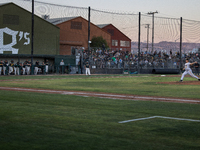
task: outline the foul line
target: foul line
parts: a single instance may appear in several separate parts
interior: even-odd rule
[[[151,117],[141,118],[129,120],[123,121],[118,122],[121,123],[126,123],[136,121],[146,120],[151,119],[158,118],[171,119],[176,120],[187,121],[196,122],[200,122],[200,120],[187,119],[181,118],[166,117],[164,116],[153,116]]]

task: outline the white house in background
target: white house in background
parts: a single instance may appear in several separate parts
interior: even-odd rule
[[[192,51],[192,53],[198,53],[199,49],[200,48],[194,48]]]

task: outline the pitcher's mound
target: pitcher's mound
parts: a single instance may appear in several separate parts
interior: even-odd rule
[[[198,81],[188,81],[178,82],[180,81],[172,82],[157,82],[160,84],[171,84],[175,85],[173,84],[178,85],[200,85],[200,81],[196,80]]]

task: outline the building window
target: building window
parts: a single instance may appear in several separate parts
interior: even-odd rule
[[[112,40],[112,46],[118,46],[118,40]]]
[[[72,21],[71,22],[71,29],[77,29],[82,30],[82,22]]]
[[[110,36],[114,36],[114,30],[112,29],[108,29],[107,32],[108,32],[112,35]]]
[[[130,47],[130,41],[120,41],[120,46],[123,47]]]
[[[19,25],[19,16],[15,15],[13,15],[3,14],[3,24],[8,24],[15,25]]]

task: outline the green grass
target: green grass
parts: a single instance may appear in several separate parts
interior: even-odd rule
[[[21,149],[50,149],[85,150],[91,150],[96,149],[101,150],[114,149],[119,150],[123,149],[148,150],[177,150],[200,149],[200,122],[193,122],[173,120],[163,119],[154,119],[120,124],[117,122],[132,119],[154,116],[166,116],[200,120],[200,105],[190,104],[182,104],[159,102],[131,101],[102,99],[98,98],[74,96],[50,94],[43,94],[16,92],[0,91],[1,98],[0,99],[0,149],[4,150]]]
[[[185,104],[161,102],[141,101],[114,100],[97,98],[54,94],[30,93],[26,92],[6,91],[0,90],[0,149],[5,150],[30,150],[34,149],[41,150],[45,149],[54,150],[108,150],[162,150],[200,150],[200,122],[193,122],[164,119],[158,118],[121,124],[117,122],[121,121],[154,116],[162,116],[191,119],[200,120],[200,105],[194,104]],[[12,76],[0,77],[1,82],[1,86],[64,90],[90,91],[99,92],[143,95],[176,97],[193,98],[200,98],[199,89],[199,85],[176,85],[158,84],[158,82],[180,81],[180,77],[159,77],[159,75],[135,75],[131,76],[127,75],[98,75],[89,77],[85,76],[75,75],[64,76]],[[183,81],[196,80],[187,76]]]
[[[158,75],[146,75],[128,76],[126,75],[123,79],[123,76],[115,75],[116,76],[106,75],[102,76],[98,75],[89,77],[85,76],[76,75],[70,75],[68,76],[53,76],[49,76],[48,75],[46,79],[45,76],[39,76],[37,79],[37,76],[28,76],[35,80],[13,80],[11,77],[9,80],[5,80],[1,81],[1,86],[21,87],[32,88],[50,89],[65,90],[83,91],[104,92],[109,93],[132,94],[137,95],[158,96],[172,97],[193,98],[200,98],[200,90],[199,85],[177,85],[161,84],[157,82],[170,82],[179,81],[181,77],[161,77]],[[190,80],[195,81],[196,79],[189,77],[185,77],[184,81]]]
[[[57,75],[58,74],[54,75],[35,75],[37,76],[33,75],[29,75],[13,76],[0,76],[0,80],[4,80],[17,79],[54,79],[58,78],[62,79],[61,78],[65,79],[66,77],[66,79],[71,78],[88,78],[88,76],[85,76],[83,73],[82,75],[76,74],[77,75],[73,74],[65,74],[61,75],[63,74]],[[106,75],[107,74],[103,75],[93,75],[89,77],[94,77],[92,78],[97,77],[120,77],[124,76],[122,77],[133,76],[147,76],[145,75],[141,74],[133,75],[125,75],[121,74],[123,75],[115,74],[117,75],[113,74],[109,75],[110,74]],[[148,76],[154,76],[156,75],[150,74]]]

